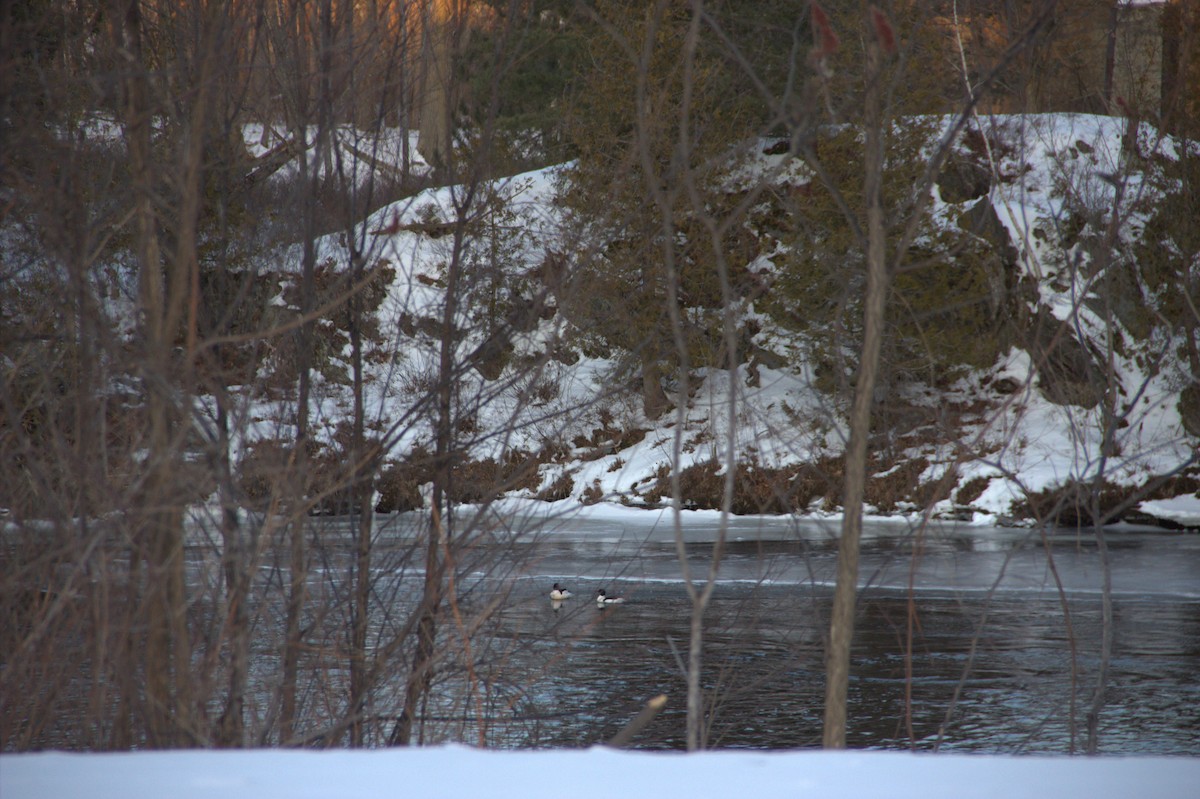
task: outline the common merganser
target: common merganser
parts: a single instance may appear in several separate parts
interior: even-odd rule
[[[572,593],[568,590],[563,588],[557,583],[555,583],[550,593],[550,599],[553,601],[560,601],[572,596]]]
[[[602,607],[613,604],[619,604],[624,602],[624,599],[620,597],[611,597],[607,596],[605,589],[599,589],[596,598],[596,602],[599,607]]]

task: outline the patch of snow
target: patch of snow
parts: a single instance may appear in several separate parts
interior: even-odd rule
[[[1057,799],[1105,799],[1109,797],[1153,797],[1157,799],[1192,799],[1200,782],[1200,760],[1180,758],[1013,757],[854,751],[727,751],[686,754],[633,752],[597,747],[584,750],[494,751],[452,745],[426,748],[316,752],[291,750],[187,751],[92,754],[44,753],[0,756],[0,794],[9,799],[120,799],[169,796],[175,799],[387,799],[398,796],[435,796],[444,798],[519,797],[526,799],[611,796],[631,799],[685,796],[695,799],[752,795],[820,799],[1006,799],[1013,797],[1053,797]]]
[[[1200,527],[1200,495],[1192,495],[1160,500],[1153,500],[1142,502],[1139,506],[1139,510],[1149,515],[1159,519],[1169,520],[1188,527]]]

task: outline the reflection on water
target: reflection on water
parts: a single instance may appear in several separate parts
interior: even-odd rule
[[[916,531],[903,523],[876,523],[865,529],[849,700],[849,744],[856,747],[947,749],[995,752],[1079,752],[1100,677],[1105,568],[1091,531],[1049,536],[1030,530],[939,527]],[[585,746],[610,739],[658,693],[668,695],[667,709],[634,740],[638,747],[679,748],[684,736],[684,676],[690,612],[673,526],[648,513],[611,519],[562,520],[555,526],[491,517],[484,527],[454,526],[452,601],[442,603],[435,682],[419,715],[422,742],[453,740],[498,746]],[[733,519],[705,625],[704,671],[709,746],[773,748],[815,745],[819,742],[824,690],[824,647],[836,561],[836,527],[817,521]],[[385,746],[404,702],[424,573],[425,540],[414,515],[377,518],[371,555],[368,627],[369,696],[352,710],[348,702],[351,664],[359,655],[351,639],[357,559],[351,519],[308,519],[308,580],[297,675],[297,741],[316,746],[346,746],[348,718],[362,719],[366,744]],[[1113,616],[1112,651],[1097,722],[1100,752],[1200,755],[1200,543],[1197,535],[1107,530]],[[62,597],[61,630],[44,631],[44,659],[29,659],[30,706],[54,702],[29,744],[69,748],[109,745],[108,732],[93,722],[122,712],[107,681],[126,677],[107,665],[119,623],[129,618],[123,579],[132,573],[120,545],[94,566],[102,580],[77,583],[81,594]],[[278,744],[287,589],[291,582],[287,529],[265,524],[247,601],[250,657],[246,702],[247,740]],[[219,534],[198,524],[188,532],[189,624],[209,717],[223,712],[224,663],[230,654]],[[714,517],[688,516],[682,560],[695,576],[708,573],[718,528]],[[600,587],[627,598],[626,604],[599,610],[591,599]],[[556,608],[547,595],[557,581],[576,595]]]
[[[997,530],[941,531],[918,542],[903,528],[866,537],[849,698],[849,746],[908,747],[1004,752],[1064,752],[1080,749],[1099,669],[1102,569],[1092,539],[1071,535],[1044,541],[1027,531]],[[504,653],[496,676],[525,689],[505,706],[511,723],[494,723],[489,739],[496,744],[553,746],[593,744],[615,734],[648,697],[667,693],[668,708],[636,741],[641,747],[682,747],[685,696],[682,672],[690,611],[669,529],[591,536],[586,529],[545,536],[522,554],[532,565],[499,618],[496,651]],[[707,737],[712,746],[773,748],[816,745],[820,738],[823,697],[823,638],[826,632],[837,542],[823,530],[771,537],[735,530],[708,615],[704,682],[711,704]],[[1128,533],[1109,535],[1115,601],[1114,646],[1099,724],[1100,752],[1200,754],[1200,542],[1191,537]],[[555,580],[570,580],[577,597],[555,609],[543,594]],[[630,598],[626,605],[599,610],[589,600],[600,585]],[[694,573],[703,574],[711,551],[707,542],[685,548]]]
[[[850,698],[849,745],[869,747],[933,747],[944,724],[943,747],[996,751],[1068,751],[1071,745],[1071,653],[1057,600],[1002,597],[986,602],[977,598],[916,597],[880,593],[863,599],[858,614]],[[556,612],[539,598],[505,611],[502,630],[516,642],[535,644],[512,647],[509,669],[541,674],[523,712],[550,717],[527,744],[584,745],[607,738],[636,713],[640,702],[663,691],[672,699],[669,707],[638,741],[643,746],[683,746],[683,678],[673,649],[685,649],[689,607],[678,586],[643,585],[632,603],[600,611],[585,600]],[[729,585],[718,590],[710,613],[705,684],[714,701],[708,732],[712,746],[785,747],[818,743],[823,699],[823,639],[829,594],[787,587]],[[1200,753],[1200,717],[1196,667],[1200,660],[1200,607],[1193,602],[1144,601],[1133,598],[1116,602],[1117,645],[1101,725],[1102,752]],[[1100,603],[1089,598],[1070,601],[1076,648],[1077,723],[1081,726],[1096,674]]]
[[[937,528],[920,533],[891,522],[865,530],[849,702],[848,744],[855,747],[946,749],[994,752],[1079,752],[1099,672],[1104,571],[1091,533],[1045,537],[1029,530]],[[582,520],[551,529],[517,523],[480,537],[456,555],[455,606],[445,613],[440,631],[448,653],[423,716],[427,740],[460,740],[497,746],[586,746],[609,739],[654,695],[668,694],[668,707],[634,742],[649,749],[684,746],[684,677],[690,611],[671,525],[646,521]],[[707,622],[703,682],[708,700],[707,739],[710,746],[769,748],[818,745],[824,696],[823,657],[836,559],[836,529],[814,521],[738,519],[732,524]],[[1126,531],[1107,534],[1114,602],[1114,647],[1099,720],[1099,748],[1104,753],[1200,754],[1200,536]],[[328,615],[312,619],[309,696],[339,695],[347,674],[344,646],[353,557],[352,536],[334,523],[321,529],[321,554],[309,587]],[[420,593],[422,548],[404,516],[381,518],[373,558],[374,640],[384,642],[404,629]],[[394,668],[371,697],[372,743],[381,745],[403,697],[407,655],[394,649]],[[707,573],[717,524],[703,519],[688,521],[684,557],[693,574]],[[263,687],[264,708],[277,681],[278,635],[257,635],[253,678]],[[600,611],[590,600],[601,586],[629,601]],[[576,595],[556,608],[547,597],[553,582],[566,584]],[[286,564],[274,562],[262,579],[286,585]],[[265,616],[282,619],[281,605]],[[330,723],[343,711],[330,707]]]

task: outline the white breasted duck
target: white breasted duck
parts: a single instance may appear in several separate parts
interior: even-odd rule
[[[611,597],[607,595],[605,589],[599,589],[596,598],[596,603],[598,607],[603,607],[614,604],[622,604],[625,600],[620,597]]]
[[[552,601],[560,601],[572,596],[572,593],[568,590],[561,587],[557,582],[553,586],[549,596]]]

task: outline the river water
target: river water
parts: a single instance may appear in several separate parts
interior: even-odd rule
[[[1066,531],[875,521],[865,525],[849,693],[848,744],[852,747],[1016,753],[1098,752],[1200,756],[1200,535],[1131,528],[1106,528],[1102,548],[1094,530]],[[688,513],[677,534],[670,513],[592,508],[583,515],[541,518],[541,511],[510,504],[478,514],[464,507],[451,518],[452,563],[439,622],[435,679],[418,714],[418,739],[426,743],[454,741],[497,747],[590,746],[615,736],[653,696],[667,695],[666,709],[632,741],[637,748],[683,748],[686,699],[684,673],[691,608],[684,573],[706,579],[721,528],[716,514]],[[819,745],[824,701],[824,656],[837,556],[837,522],[772,518],[731,518],[704,627],[703,671],[709,747],[790,748]],[[387,746],[404,704],[424,576],[424,515],[396,514],[374,520],[366,661],[351,644],[357,552],[352,518],[305,519],[309,540],[293,745],[338,746],[347,744],[347,718],[362,719],[366,746]],[[105,653],[105,629],[92,630],[92,611],[120,620],[126,547],[116,547],[93,565],[93,580],[77,583],[79,611],[56,616],[62,628],[45,628],[43,657],[30,672],[31,709],[49,708],[29,746],[73,748],[107,745],[103,724],[115,710],[94,652]],[[252,630],[246,708],[248,740],[277,744],[289,559],[286,525],[248,517],[262,532],[246,607]],[[188,534],[189,623],[212,718],[223,710],[225,605],[219,535],[200,522]],[[358,712],[347,709],[353,662],[369,663],[369,689]],[[599,587],[627,601],[600,610],[592,600]],[[548,593],[556,581],[573,590],[573,598],[554,604]]]
[[[934,749],[1010,753],[1083,751],[1087,740],[1089,712],[1095,707],[1095,740],[1100,753],[1200,754],[1200,536],[1128,528],[1105,531],[1112,602],[1112,649],[1100,693],[1105,570],[1095,533],[943,525],[922,529],[900,522],[869,522],[864,535],[859,601],[851,667],[848,744],[854,747]],[[690,607],[669,514],[645,514],[559,521],[535,533],[498,534],[479,562],[511,564],[461,574],[461,588],[477,605],[502,595],[486,656],[480,656],[476,676],[490,687],[478,740],[492,745],[581,746],[605,740],[619,730],[651,696],[667,694],[668,706],[634,741],[643,748],[682,748],[685,698],[681,664],[686,655]],[[708,699],[707,738],[709,746],[765,748],[818,745],[824,692],[823,655],[836,561],[836,522],[741,518],[732,520],[706,624],[704,683]],[[696,580],[706,577],[719,524],[714,516],[689,517],[683,530],[685,559]],[[601,610],[591,601],[600,586],[626,603]],[[546,596],[553,582],[564,583],[576,596],[558,605]]]

